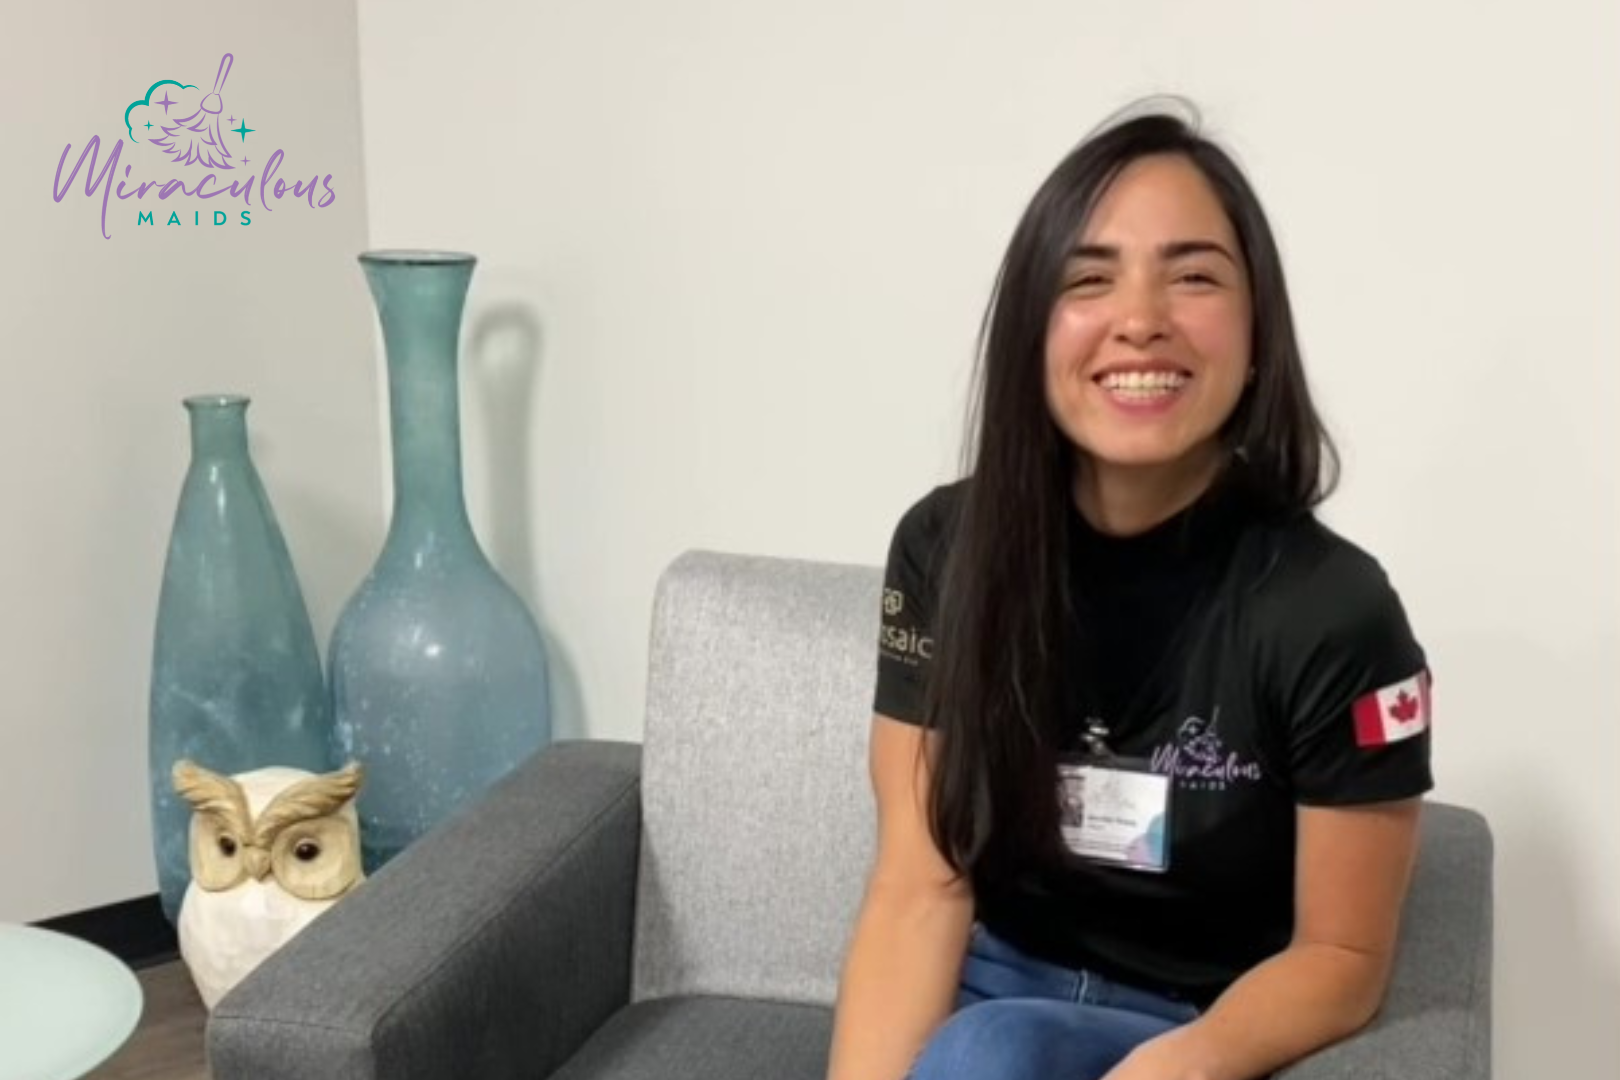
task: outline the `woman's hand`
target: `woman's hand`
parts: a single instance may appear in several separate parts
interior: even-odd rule
[[[1173,1030],[1140,1045],[1105,1076],[1103,1080],[1214,1080],[1214,1075],[1207,1067],[1211,1048],[1200,1045],[1202,1033],[1196,1023]]]

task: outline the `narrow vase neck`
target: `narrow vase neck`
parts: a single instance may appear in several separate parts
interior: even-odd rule
[[[471,541],[463,489],[460,443],[458,372],[459,331],[472,268],[472,260],[402,254],[361,257],[378,310],[387,361],[394,506],[388,544],[418,546]]]
[[[191,457],[194,463],[213,465],[233,461],[248,462],[249,454],[245,415],[250,399],[236,395],[210,395],[185,398],[183,403],[189,413],[190,425]]]

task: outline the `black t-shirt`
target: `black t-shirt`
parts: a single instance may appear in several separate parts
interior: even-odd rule
[[[1071,595],[1076,613],[1072,649],[1061,675],[1065,713],[1061,726],[1075,742],[1089,719],[1106,724],[1111,749],[1172,777],[1169,869],[1154,874],[1075,860],[1061,867],[1035,867],[1009,881],[974,880],[977,915],[995,934],[1036,955],[1207,1004],[1247,969],[1286,946],[1292,931],[1296,807],[1366,803],[1415,796],[1430,790],[1429,671],[1399,599],[1377,561],[1308,514],[1281,521],[1261,515],[1235,490],[1219,489],[1145,534],[1123,539],[1097,534],[1076,510],[1067,516]],[[953,523],[969,480],[933,490],[903,516],[892,538],[883,597],[875,709],[899,721],[923,723],[923,690],[933,657],[938,589]]]

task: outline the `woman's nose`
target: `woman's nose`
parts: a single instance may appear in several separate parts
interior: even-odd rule
[[[1116,315],[1116,335],[1118,339],[1134,347],[1143,348],[1155,341],[1168,336],[1168,320],[1166,303],[1161,291],[1145,283],[1128,286],[1117,294],[1119,306]]]

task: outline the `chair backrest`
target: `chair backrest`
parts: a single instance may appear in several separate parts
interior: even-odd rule
[[[696,552],[679,557],[660,579],[654,605],[643,751],[643,841],[638,886],[634,990],[636,999],[694,993],[830,1003],[873,851],[874,816],[865,758],[876,672],[881,573],[880,569]]]

